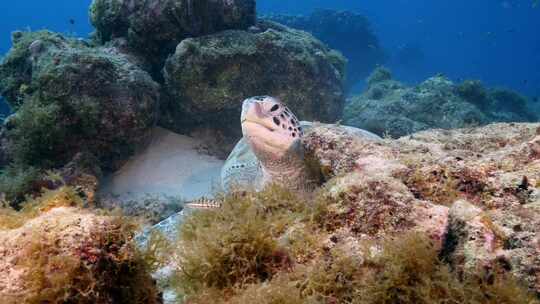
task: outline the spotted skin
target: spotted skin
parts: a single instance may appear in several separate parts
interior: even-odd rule
[[[227,160],[222,170],[222,184],[224,192],[231,192],[248,190],[260,190],[269,183],[276,183],[284,185],[294,190],[310,191],[314,185],[311,181],[304,160],[304,151],[300,140],[304,134],[304,129],[312,125],[308,122],[299,122],[296,117],[285,105],[275,98],[264,96],[259,96],[244,101],[241,120],[244,137],[238,143]],[[151,231],[159,231],[173,241],[178,234],[178,229],[188,214],[194,210],[219,208],[222,203],[218,200],[203,198],[186,204],[183,210],[140,234],[136,239],[138,244],[144,248]],[[341,127],[352,135],[377,141],[381,138],[366,131],[350,127],[343,126]]]
[[[226,161],[221,173],[221,180],[223,189],[227,192],[234,192],[234,189],[254,190],[262,186],[259,184],[262,179],[262,171],[260,165],[260,163],[255,155],[252,151],[244,138],[242,138],[235,147]]]
[[[246,113],[244,112],[246,111],[255,104],[259,104],[260,109],[263,113],[262,114],[267,116],[267,119],[272,121],[274,123],[275,127],[283,129],[292,138],[300,138],[304,135],[303,130],[298,119],[286,105],[276,98],[268,96],[257,96],[245,100],[243,106],[243,111],[241,120],[244,121]]]
[[[222,172],[222,185],[225,191],[244,190],[260,190],[270,183],[282,184],[292,189],[304,189],[309,179],[304,162],[304,153],[301,141],[304,131],[303,127],[298,119],[287,106],[277,99],[269,96],[258,96],[247,99],[243,103],[241,121],[243,137],[228,158]]]

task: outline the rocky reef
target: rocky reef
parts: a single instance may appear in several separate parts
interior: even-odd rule
[[[206,303],[211,300],[220,303],[272,303],[286,297],[296,303],[433,303],[449,301],[464,303],[489,303],[493,300],[503,303],[539,303],[540,275],[538,216],[540,200],[540,164],[538,141],[540,134],[540,124],[495,124],[480,128],[425,131],[395,140],[373,141],[358,137],[341,126],[319,124],[308,131],[303,141],[310,158],[319,164],[324,184],[315,194],[306,196],[298,195],[279,187],[272,187],[259,193],[225,196],[222,209],[197,212],[185,220],[177,245],[165,248],[173,258],[167,264],[174,268],[172,285],[183,298],[191,303]]]
[[[0,299],[2,303],[145,303],[160,303],[161,299],[142,254],[137,251],[130,241],[134,224],[119,216],[101,215],[80,208],[82,201],[71,188],[62,188],[58,190],[44,193],[39,199],[27,202],[25,210],[18,212],[0,209],[0,270],[2,274],[0,278]]]
[[[213,133],[236,139],[241,137],[238,120],[234,119],[240,111],[242,100],[247,96],[270,95],[281,98],[296,113],[305,119],[331,122],[339,120],[343,109],[344,97],[342,83],[345,76],[345,59],[338,53],[329,49],[309,34],[269,22],[259,22],[256,27],[252,27],[249,31],[228,31],[202,37],[183,40],[178,46],[175,53],[168,59],[164,69],[165,87],[171,98],[166,112],[169,116],[164,124],[176,131],[188,130],[194,126],[211,128]]]
[[[308,33],[269,21],[255,21],[255,3],[251,0],[148,0],[140,1],[94,0],[89,11],[97,32],[91,40],[70,38],[48,31],[12,33],[13,47],[0,64],[0,93],[14,111],[0,128],[0,303],[160,303],[173,293],[186,303],[512,303],[540,303],[540,123],[519,123],[536,119],[527,108],[525,98],[507,90],[486,89],[476,80],[455,84],[440,75],[412,88],[392,79],[389,70],[377,69],[368,80],[367,92],[352,99],[345,109],[344,123],[388,136],[384,139],[368,140],[362,131],[333,123],[343,114],[346,59]],[[314,191],[298,193],[274,184],[260,192],[214,193],[222,208],[186,212],[178,197],[150,196],[123,201],[99,196],[104,176],[120,168],[134,153],[147,163],[138,172],[137,187],[177,181],[153,175],[166,165],[169,174],[180,172],[182,178],[196,180],[204,191],[200,178],[209,176],[206,171],[223,163],[211,154],[227,155],[240,135],[240,109],[243,98],[269,94],[280,98],[303,119],[314,121],[299,144],[305,148],[304,159],[319,183]],[[329,29],[342,19],[345,36],[360,34],[378,48],[363,16],[345,13],[316,13],[310,17],[296,19],[299,28],[309,29],[333,46]],[[136,151],[156,142],[156,126],[165,127],[181,135],[163,129],[157,160]],[[138,222],[162,223],[182,222],[181,229],[162,229],[153,234]],[[354,58],[357,73],[351,77],[360,77],[371,63]],[[136,236],[145,236],[145,244],[135,242]],[[179,151],[187,158],[171,156]],[[335,47],[345,39],[337,36]]]
[[[345,109],[343,120],[345,124],[368,130],[377,134],[397,137],[432,128],[441,128],[448,129],[484,125],[495,122],[533,122],[539,118],[527,108],[527,99],[514,92],[503,89],[487,89],[479,81],[468,80],[458,85],[441,75],[430,78],[418,85],[413,87],[407,86],[393,79],[390,71],[384,68],[377,68],[367,80],[367,88],[363,94],[352,97]]]
[[[74,170],[101,179],[101,172],[107,174],[119,168],[137,150],[147,144],[152,127],[160,125],[179,133],[203,138],[209,152],[224,158],[240,135],[237,119],[242,100],[253,95],[271,93],[283,98],[308,119],[332,122],[339,119],[344,103],[343,84],[345,61],[338,53],[329,49],[309,34],[268,22],[255,23],[255,1],[144,1],[140,2],[96,0],[91,4],[90,13],[96,32],[92,40],[69,38],[49,31],[29,32],[16,31],[12,36],[13,46],[0,65],[0,92],[14,111],[5,121],[0,134],[0,163],[5,170],[0,179],[0,190],[16,206],[23,201],[26,194],[36,195],[42,187],[55,188],[42,180],[45,170],[60,170],[76,158],[84,169]]]
[[[13,32],[13,47],[0,67],[0,85],[2,94],[16,111],[5,123],[7,139],[10,143],[9,156],[15,162],[31,166],[48,168],[67,164],[78,152],[85,151],[95,156],[99,161],[103,168],[118,168],[121,162],[134,151],[136,147],[145,141],[148,131],[156,122],[159,106],[159,87],[157,83],[126,56],[119,53],[116,49],[104,47],[92,48],[82,41],[67,38],[49,31],[33,32]]]
[[[374,231],[381,230],[387,233],[403,225],[408,225],[407,231],[415,226],[420,228],[437,244],[442,246],[441,254],[457,271],[466,272],[501,268],[516,275],[534,290],[539,291],[538,252],[538,206],[540,202],[539,181],[539,160],[536,148],[540,129],[538,124],[493,124],[482,128],[454,130],[450,131],[440,130],[425,131],[395,140],[389,140],[382,146],[360,144],[356,150],[353,144],[340,144],[351,140],[332,129],[320,130],[325,132],[322,136],[316,133],[308,136],[307,140],[315,139],[315,156],[331,166],[328,171],[334,174],[352,171],[329,182],[329,191],[337,201],[339,213],[351,220],[352,226],[345,225],[347,235],[359,232],[369,235]],[[373,198],[376,205],[369,204]],[[326,149],[331,145],[337,148]]]
[[[284,15],[274,14],[261,16],[261,18],[271,20],[290,27],[306,31],[312,34],[330,47],[339,51],[348,59],[347,78],[346,85],[349,89],[367,77],[376,66],[385,63],[386,56],[379,43],[378,39],[372,30],[369,20],[363,15],[348,11],[337,11],[326,9],[317,9],[309,15]]]
[[[255,0],[205,0],[201,1],[177,0],[156,1],[152,0],[138,1],[94,0],[90,8],[90,18],[92,23],[96,28],[95,38],[101,43],[121,38],[126,39],[128,47],[152,64],[152,71],[158,74],[164,61],[182,40],[189,37],[197,37],[229,29],[246,29],[256,23]]]
[[[191,303],[247,303],[294,297],[294,303],[323,303],[334,302],[383,303],[399,298],[404,303],[431,303],[439,301],[456,301],[462,303],[488,303],[493,299],[506,303],[539,303],[535,294],[540,293],[539,227],[540,181],[540,124],[522,124],[512,123],[465,129],[424,131],[397,139],[369,140],[339,125],[315,124],[306,133],[302,143],[312,164],[320,171],[322,185],[315,193],[300,195],[274,185],[259,193],[242,193],[223,196],[223,207],[216,210],[195,211],[185,219],[177,242],[172,244],[158,235],[150,236],[147,246],[152,249],[146,260],[152,262],[153,269],[165,268],[155,274],[165,291],[175,288],[178,295]],[[1,209],[2,236],[10,239],[18,235],[13,229],[36,229],[61,238],[75,233],[86,235],[85,223],[90,222],[95,230],[110,222],[119,223],[114,217],[97,215],[78,209],[85,201],[71,188],[62,187],[55,191],[47,191],[41,199],[25,203],[22,211]],[[9,241],[2,242],[7,253],[4,267],[8,273],[15,273],[12,254],[25,254],[25,250],[12,250],[28,243],[18,238],[15,246]],[[37,250],[45,260],[34,266],[42,274],[51,266],[47,249],[39,246]],[[76,252],[74,263],[118,247]],[[10,280],[9,290],[16,290],[20,284],[34,284],[33,279]],[[54,277],[55,282],[73,282],[70,271]],[[83,237],[75,241],[58,243],[81,248],[78,244],[88,239]],[[54,221],[64,234],[55,234],[48,221]],[[30,290],[43,297],[42,287]],[[96,275],[98,279],[109,274],[100,270]],[[69,249],[61,250],[72,260]],[[52,286],[52,296],[59,294]]]

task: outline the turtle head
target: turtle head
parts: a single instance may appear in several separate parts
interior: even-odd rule
[[[268,96],[259,96],[246,99],[243,103],[241,118],[243,136],[248,142],[259,159],[280,159],[288,155],[292,151],[296,151],[299,147],[303,131],[297,118],[279,99]]]

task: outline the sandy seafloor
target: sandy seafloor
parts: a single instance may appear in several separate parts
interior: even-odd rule
[[[220,183],[220,172],[224,161],[205,153],[202,143],[197,139],[175,133],[162,128],[154,128],[151,142],[134,156],[119,170],[107,178],[101,192],[109,195],[134,198],[150,194],[163,195],[179,197],[185,200],[193,200],[219,191]]]

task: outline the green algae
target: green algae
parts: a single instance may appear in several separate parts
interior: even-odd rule
[[[40,170],[33,167],[10,164],[0,172],[0,193],[4,193],[4,198],[9,205],[16,207],[25,199],[25,195],[33,191],[34,182],[41,177]]]
[[[58,220],[46,230],[33,226],[27,242],[23,243],[15,265],[23,270],[21,279],[25,289],[13,296],[2,294],[2,303],[66,303],[124,303],[145,304],[160,303],[157,289],[150,275],[151,265],[151,253],[137,250],[132,243],[133,234],[137,226],[133,219],[117,215],[105,215],[102,221],[96,221],[96,225],[106,225],[99,230],[81,233],[88,236],[81,241],[81,247],[67,250],[63,235],[62,220]],[[24,202],[22,210],[18,211],[5,207],[0,208],[0,228],[3,232],[22,227],[29,221],[59,207],[83,208],[83,200],[73,188],[64,186],[56,190],[45,190],[42,195]]]
[[[189,303],[276,303],[300,303],[411,304],[452,303],[489,304],[495,300],[499,303],[539,303],[537,298],[531,294],[512,275],[492,270],[480,270],[475,273],[457,273],[440,257],[439,249],[425,236],[415,233],[405,233],[397,237],[387,237],[379,241],[364,241],[353,251],[344,247],[327,247],[323,241],[336,228],[325,225],[331,204],[325,204],[325,195],[298,198],[285,189],[274,187],[270,190],[255,194],[249,193],[225,197],[224,209],[195,212],[183,228],[178,245],[172,250],[178,254],[182,267],[174,281],[179,291]],[[289,233],[296,230],[303,230],[302,234]],[[282,242],[289,238],[297,238],[292,242]]]
[[[291,266],[291,253],[280,245],[277,238],[288,227],[294,223],[293,213],[304,207],[300,200],[291,193],[275,187],[272,191],[268,191],[244,197],[225,197],[223,207],[218,210],[202,211],[196,212],[186,220],[182,227],[179,245],[176,249],[183,269],[178,275],[178,286],[183,294],[195,294],[208,288],[225,289],[240,285],[264,282],[269,279],[280,270],[284,270]]]

